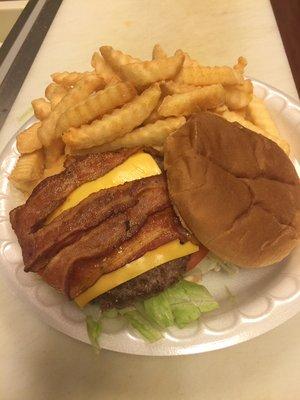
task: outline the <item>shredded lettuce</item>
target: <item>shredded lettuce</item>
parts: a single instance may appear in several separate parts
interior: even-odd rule
[[[141,315],[141,313],[135,310],[130,310],[132,311],[128,311],[123,314],[126,319],[132,326],[134,328],[145,338],[150,342],[154,342],[160,339],[162,336],[159,330],[154,327],[153,326],[148,320]]]
[[[198,307],[191,303],[186,302],[184,303],[180,303],[174,304],[171,306],[174,318],[175,325],[179,328],[181,329],[185,327],[190,324],[190,323],[195,321],[198,320],[201,315],[201,313]]]
[[[170,326],[174,325],[174,319],[171,307],[166,294],[163,292],[159,294],[146,300],[143,303],[146,316],[152,321],[162,328],[166,328]]]
[[[95,320],[91,315],[87,315],[89,316],[86,316],[86,322],[87,332],[92,346],[95,350],[98,354],[100,350],[99,339],[101,332],[101,324],[100,320]]]
[[[143,301],[136,303],[134,307],[126,307],[122,309],[113,309],[103,312],[100,318],[96,320],[89,314],[86,319],[88,333],[91,343],[95,349],[99,351],[99,345],[98,341],[101,330],[101,318],[115,318],[119,316],[123,316],[133,328],[139,332],[144,338],[150,342],[154,342],[162,338],[161,329],[169,327],[174,325],[181,329],[200,318],[202,313],[211,312],[220,306],[205,287],[196,283],[187,281],[183,279],[161,293]]]

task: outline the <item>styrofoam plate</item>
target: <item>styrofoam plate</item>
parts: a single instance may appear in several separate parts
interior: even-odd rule
[[[105,323],[101,341],[102,348],[126,353],[157,356],[164,356],[198,353],[222,348],[239,343],[262,334],[279,325],[300,311],[300,248],[298,248],[279,265],[257,270],[242,270],[234,276],[212,272],[204,277],[204,284],[218,300],[221,306],[219,310],[204,316],[201,321],[183,330],[172,328],[165,331],[163,339],[153,344],[147,343],[122,320]],[[9,282],[20,297],[30,303],[31,307],[46,323],[67,335],[88,343],[85,325],[85,315],[74,304],[43,282],[36,274],[24,272],[20,248],[10,225],[8,215],[10,210],[24,201],[22,195],[9,184],[8,177],[18,157],[14,137],[2,153],[0,160],[1,169],[0,188],[0,260],[2,277]],[[291,156],[299,174],[299,167],[297,161],[300,157],[300,106],[296,101],[277,90],[258,81],[253,80],[256,95],[264,99],[282,134],[291,145],[292,151]],[[31,119],[22,130],[34,121]]]

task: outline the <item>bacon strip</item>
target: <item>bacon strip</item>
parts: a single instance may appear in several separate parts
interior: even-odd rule
[[[133,206],[138,202],[138,198],[144,190],[160,189],[166,190],[166,184],[163,176],[159,175],[127,183],[123,185],[102,190],[96,193],[92,194],[87,198],[71,209],[63,213],[49,224],[29,236],[27,243],[23,251],[23,257],[26,271],[37,271],[46,265],[50,259],[62,249],[80,239],[85,233],[85,232],[98,225],[106,219],[121,212],[123,212],[128,208]]]
[[[27,239],[27,235],[40,228],[48,216],[63,203],[69,194],[83,183],[94,180],[104,175],[117,166],[121,164],[128,158],[139,150],[137,147],[132,149],[122,149],[116,152],[111,152],[90,154],[86,156],[75,156],[68,159],[66,165],[66,169],[61,173],[45,179],[36,187],[24,205],[18,207],[10,212],[10,221],[22,248],[26,245]]]
[[[128,263],[139,258],[147,252],[155,249],[171,241],[179,238],[183,241],[188,240],[183,232],[178,219],[174,213],[172,207],[167,209],[149,216],[144,226],[140,229],[138,233],[131,238],[127,240],[119,247],[103,258],[94,259],[82,262],[81,260],[75,264],[69,277],[68,288],[68,294],[70,298],[74,298],[91,286],[104,274],[111,272],[122,267]]]
[[[75,263],[80,261],[84,262],[99,257],[103,257],[126,240],[134,236],[144,224],[148,217],[152,214],[171,206],[165,186],[155,186],[143,191],[139,196],[137,204],[121,213],[106,220],[82,236],[78,241],[66,247],[53,257],[42,272],[42,276],[45,281],[58,290],[68,294],[68,286],[69,278]]]

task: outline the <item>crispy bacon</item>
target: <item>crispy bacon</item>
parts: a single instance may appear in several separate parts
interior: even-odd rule
[[[79,240],[84,234],[87,231],[98,225],[106,219],[112,216],[124,211],[128,208],[134,206],[138,201],[138,197],[146,190],[166,190],[166,184],[163,176],[159,175],[131,182],[115,187],[103,190],[93,194],[68,211],[63,213],[49,224],[43,227],[36,232],[28,235],[27,243],[23,251],[23,257],[25,266],[25,270],[37,271],[48,263],[49,260],[63,248]]]
[[[101,275],[111,272],[140,257],[147,252],[155,249],[171,241],[179,238],[185,242],[187,239],[183,232],[178,219],[170,207],[165,210],[149,216],[143,227],[131,238],[127,240],[116,249],[106,256],[102,258],[80,261],[75,264],[69,277],[68,288],[68,293],[71,298],[75,297],[92,285],[97,281]]]
[[[106,220],[82,236],[79,240],[60,251],[57,255],[52,258],[43,271],[42,275],[43,279],[58,290],[68,294],[68,285],[69,277],[75,263],[81,260],[82,262],[99,257],[103,257],[124,242],[136,234],[146,221],[149,215],[153,214],[170,206],[168,195],[165,186],[149,187],[149,190],[145,190],[139,195],[137,204],[130,208]]]

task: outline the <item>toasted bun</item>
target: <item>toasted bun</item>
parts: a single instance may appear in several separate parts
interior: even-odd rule
[[[204,112],[191,117],[189,121],[167,139],[165,146],[165,167],[167,172],[168,184],[171,199],[187,226],[202,244],[221,258],[243,267],[259,267],[272,264],[281,260],[297,245],[300,234],[300,191],[299,178],[290,159],[274,142],[235,123],[231,123],[213,114]]]

